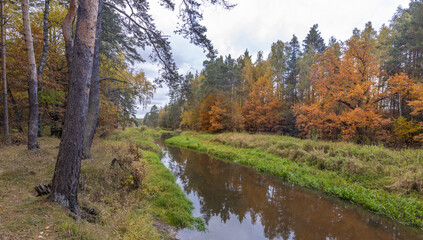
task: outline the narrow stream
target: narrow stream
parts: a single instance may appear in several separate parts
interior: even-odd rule
[[[409,228],[373,214],[349,203],[332,198],[318,192],[294,186],[273,177],[257,173],[255,170],[235,164],[211,158],[207,155],[179,148],[169,147],[160,142],[163,153],[162,161],[169,170],[175,175],[178,184],[184,191],[195,207],[194,216],[201,217],[206,221],[207,232],[200,232],[183,229],[179,231],[178,238],[182,240],[199,240],[203,239],[214,240],[237,239],[235,240],[252,239],[305,239],[309,240],[318,239],[411,239],[423,239],[423,232],[414,228]]]

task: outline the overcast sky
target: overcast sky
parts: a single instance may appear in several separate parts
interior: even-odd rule
[[[228,0],[238,5],[233,10],[227,11],[218,6],[205,5],[203,14],[204,18],[202,22],[208,29],[207,35],[221,56],[231,55],[235,58],[239,57],[247,48],[254,58],[258,51],[263,51],[265,57],[269,53],[271,44],[279,40],[286,42],[290,40],[295,33],[301,43],[313,24],[319,24],[319,29],[326,43],[331,36],[343,41],[350,37],[354,28],[363,29],[365,24],[369,21],[373,22],[373,27],[378,30],[383,24],[388,24],[399,5],[407,9],[410,0]],[[152,0],[151,12],[157,26],[164,34],[169,36],[175,60],[180,70],[181,74],[202,69],[202,64],[206,57],[202,49],[191,44],[185,39],[172,33],[176,28],[178,10],[172,12],[163,8],[156,2]],[[169,102],[167,87],[156,90],[155,97],[145,110],[140,107],[137,113],[137,118],[142,118],[152,105],[163,106]],[[143,63],[135,67],[142,70],[151,81],[158,76],[158,68],[155,64]]]

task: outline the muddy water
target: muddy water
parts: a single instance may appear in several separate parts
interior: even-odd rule
[[[346,202],[334,199],[323,194],[284,183],[280,180],[272,177],[260,174],[249,168],[211,158],[206,155],[183,149],[164,146],[161,142],[160,146],[164,153],[162,161],[174,174],[178,183],[195,206],[194,215],[202,217],[206,223],[208,232],[199,232],[183,229],[179,231],[178,238],[183,240],[190,239],[196,240],[207,239],[219,240],[230,239],[361,239],[423,239],[423,232],[414,228],[408,228],[384,218],[377,216]]]

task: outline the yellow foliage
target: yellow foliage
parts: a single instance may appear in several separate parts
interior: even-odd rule
[[[98,121],[98,129],[97,131],[100,136],[105,136],[109,134],[113,129],[118,127],[119,115],[117,109],[112,102],[108,101],[104,96],[100,96],[100,103]]]
[[[396,141],[403,143],[409,143],[413,141],[414,137],[418,137],[415,134],[419,132],[420,125],[417,121],[413,120],[407,121],[407,119],[403,117],[398,117],[400,118],[397,118],[393,125],[394,136]]]
[[[187,128],[193,130],[195,129],[196,131],[196,127],[195,126],[197,125],[199,116],[198,115],[198,111],[194,110],[196,109],[190,109],[192,110],[184,111],[182,113],[182,120],[180,124],[180,127],[183,128]]]

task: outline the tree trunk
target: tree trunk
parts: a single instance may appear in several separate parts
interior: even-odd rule
[[[78,0],[70,0],[68,11],[63,23],[62,28],[63,33],[65,42],[65,53],[67,61],[68,69],[68,74],[69,80],[71,77],[71,68],[72,64],[73,48],[73,44],[74,44],[72,36],[72,29],[75,17],[77,12],[78,6]]]
[[[12,92],[9,86],[7,89],[7,92],[9,96],[12,103],[15,114],[15,121],[19,132],[22,133],[23,133],[23,129],[21,123],[21,115],[17,106],[17,104]]]
[[[62,139],[60,144],[59,151],[52,183],[52,191],[50,199],[78,214],[80,213],[77,198],[82,152],[83,139],[86,122],[86,117],[88,109],[88,100],[90,88],[90,81],[92,69],[94,50],[98,8],[98,1],[84,0],[79,0],[77,14],[78,14],[75,38],[72,59],[72,64],[70,67],[69,90],[67,100],[67,105]]]
[[[90,151],[95,132],[97,126],[97,122],[99,113],[99,105],[100,101],[99,90],[99,75],[100,57],[101,29],[102,12],[103,0],[99,0],[98,11],[97,24],[94,55],[93,66],[91,80],[91,87],[89,97],[89,101],[87,117],[87,123],[84,135],[83,152],[82,157],[85,159],[90,158]]]
[[[29,89],[28,87],[30,110],[29,116],[28,135],[28,150],[39,150],[38,139],[38,113],[37,84],[37,72],[34,52],[33,41],[31,30],[31,26],[29,14],[29,0],[22,0],[23,25],[26,43],[28,59],[29,69]]]
[[[2,69],[3,91],[3,107],[4,111],[3,115],[4,127],[4,133],[5,141],[9,141],[9,127],[8,112],[7,91],[7,87],[6,66],[6,57],[5,30],[5,26],[4,5],[4,0],[1,0],[1,49]]]
[[[43,73],[44,67],[46,63],[47,54],[49,49],[49,45],[48,32],[49,22],[50,0],[45,0],[45,5],[43,23],[43,38],[44,42],[42,55],[38,69],[37,74],[38,72],[38,90],[41,94],[43,91],[43,87],[42,83],[43,77]],[[43,129],[42,114],[39,114],[38,123],[38,136],[41,137],[43,136]]]

